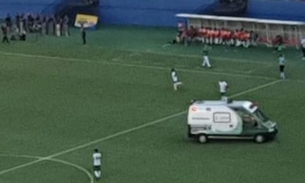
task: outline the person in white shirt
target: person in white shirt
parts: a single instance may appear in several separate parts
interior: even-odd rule
[[[305,39],[304,37],[301,41],[301,48],[303,55],[302,61],[303,60],[305,60]]]
[[[285,77],[286,79],[284,70],[285,66],[285,62],[286,63],[284,55],[280,54],[278,60],[279,64],[280,76],[281,79],[285,79]]]
[[[182,85],[182,83],[183,82],[179,81],[177,73],[175,69],[173,67],[171,70],[171,75],[173,83],[174,90],[176,91],[178,88],[178,86]]]
[[[93,156],[93,165],[94,175],[96,179],[100,179],[101,175],[101,154],[98,149],[95,149],[92,158]]]
[[[219,84],[219,89],[221,97],[221,100],[226,101],[229,99],[226,97],[227,87],[228,89],[228,83],[224,80],[220,80],[218,84]]]

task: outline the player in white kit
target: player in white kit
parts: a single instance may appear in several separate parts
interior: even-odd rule
[[[182,83],[183,82],[179,81],[177,73],[174,68],[172,68],[171,73],[171,75],[173,83],[174,90],[176,91],[179,85],[182,85]]]
[[[228,84],[225,80],[221,80],[220,82],[219,80],[219,89],[221,97],[221,100],[225,101],[229,100],[228,99],[226,95],[227,90],[228,86]]]
[[[96,179],[100,179],[101,175],[101,154],[98,149],[95,149],[93,155],[93,165],[94,175]]]

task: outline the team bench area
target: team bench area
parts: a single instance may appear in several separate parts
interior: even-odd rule
[[[275,46],[282,45],[299,47],[301,39],[305,37],[305,22],[273,20],[250,18],[219,16],[204,15],[192,14],[178,14],[175,16],[179,18],[178,31],[176,39],[178,41],[184,41],[187,43],[197,40],[207,44],[225,44],[248,47],[260,43]]]

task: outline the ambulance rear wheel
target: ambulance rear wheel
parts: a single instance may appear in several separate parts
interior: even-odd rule
[[[255,136],[254,141],[257,143],[263,143],[265,140],[265,136],[260,134],[259,134]]]
[[[208,139],[206,135],[202,134],[203,135],[199,135],[198,138],[199,143],[203,143],[201,144],[206,143],[208,142]]]

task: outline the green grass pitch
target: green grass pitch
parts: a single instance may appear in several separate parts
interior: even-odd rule
[[[213,46],[210,55],[213,69],[200,68],[202,45],[195,43],[190,46],[165,44],[176,34],[172,29],[109,26],[93,32],[88,32],[88,45],[82,45],[79,30],[72,30],[72,36],[67,38],[46,37],[31,35],[26,42],[13,42],[9,45],[0,44],[0,107],[1,111],[0,134],[0,183],[92,183],[92,150],[99,147],[103,156],[102,179],[98,182],[117,183],[246,183],[274,182],[279,183],[303,183],[305,179],[304,136],[305,125],[304,121],[305,61],[301,61],[301,51],[291,48],[283,50],[287,60],[286,72],[288,79],[284,81],[279,80],[277,54],[271,48],[259,47],[247,49],[223,46]],[[279,134],[274,141],[263,144],[256,144],[250,141],[213,141],[205,145],[201,145],[187,138],[186,119],[186,111],[191,99],[213,100],[219,98],[217,83],[221,78],[229,82],[229,95],[235,99],[256,101],[270,118],[279,123]],[[185,86],[178,91],[173,92],[169,71],[174,66]]]

